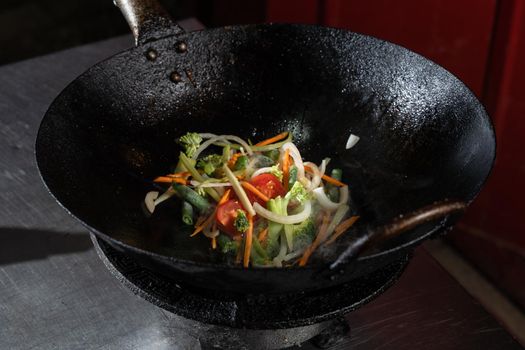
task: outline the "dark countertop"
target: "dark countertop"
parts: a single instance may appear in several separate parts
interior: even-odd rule
[[[176,317],[132,294],[113,277],[96,255],[86,230],[65,213],[46,191],[37,172],[34,156],[34,142],[39,123],[51,101],[67,84],[92,64],[132,45],[131,36],[124,36],[5,66],[0,67],[0,226],[0,349],[199,349],[198,341],[187,334],[176,329]],[[516,349],[521,348],[495,319],[434,261],[421,247],[397,284],[377,299],[347,317],[352,328],[352,338],[335,348],[372,349],[388,348],[393,349]],[[198,28],[198,22],[188,21],[185,27]]]

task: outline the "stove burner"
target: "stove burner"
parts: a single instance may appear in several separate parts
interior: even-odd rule
[[[354,280],[350,283],[326,290],[278,295],[214,295],[209,292],[186,288],[175,281],[142,267],[127,255],[121,253],[103,241],[92,235],[92,239],[98,254],[106,266],[119,280],[136,294],[150,302],[174,314],[175,327],[181,327],[196,335],[202,344],[209,344],[223,348],[280,348],[301,343],[317,335],[315,342],[320,348],[327,348],[348,331],[346,322],[342,321],[345,314],[365,304],[383,292],[399,278],[410,258],[408,256],[385,267],[371,274]],[[208,340],[203,339],[200,333],[205,333]]]

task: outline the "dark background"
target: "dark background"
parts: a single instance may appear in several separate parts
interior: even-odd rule
[[[195,17],[209,27],[233,24],[267,22],[292,22],[316,24],[343,28],[375,36],[404,46],[433,60],[448,69],[466,83],[480,99],[493,119],[498,141],[497,159],[493,173],[484,190],[453,233],[447,240],[519,305],[525,307],[525,202],[525,136],[525,0],[370,0],[163,0],[165,7],[177,18]],[[0,65],[130,32],[125,21],[111,0],[1,0],[0,5]]]
[[[129,33],[128,27],[118,8],[113,5],[112,0],[1,0],[0,5],[0,64],[16,61],[69,47],[99,40],[122,34]],[[238,0],[213,1],[209,0],[166,0],[161,1],[175,18],[196,17],[208,27],[237,23],[248,23],[263,22],[265,18],[265,1],[253,0],[246,1]]]

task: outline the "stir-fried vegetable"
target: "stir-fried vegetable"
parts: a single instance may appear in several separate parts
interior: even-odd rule
[[[179,138],[178,142],[183,148],[173,172],[153,179],[158,184],[168,184],[166,191],[159,195],[158,191],[149,191],[145,198],[145,208],[154,215],[155,207],[174,196],[181,200],[181,219],[184,224],[195,226],[191,237],[199,235],[211,241],[211,249],[215,249],[227,259],[243,266],[289,266],[294,264],[305,265],[319,247],[333,242],[351,227],[358,217],[345,218],[351,210],[348,205],[349,193],[348,187],[343,181],[343,171],[336,167],[327,175],[330,158],[323,159],[320,164],[304,161],[291,133],[284,132],[253,145],[234,135],[220,135],[190,132]]]

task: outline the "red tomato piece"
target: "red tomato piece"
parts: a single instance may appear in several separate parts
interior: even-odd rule
[[[250,183],[265,195],[269,198],[274,198],[278,196],[285,196],[285,191],[280,180],[274,175],[269,173],[264,173],[259,175],[258,175],[250,180]],[[247,190],[247,194],[251,202],[257,202],[264,206],[265,204],[262,199],[261,199],[252,193]]]
[[[216,214],[216,219],[219,229],[227,234],[231,237],[242,234],[238,232],[234,226],[234,222],[237,216],[237,210],[242,209],[241,204],[236,200],[231,199],[227,201],[223,204],[217,207]]]

